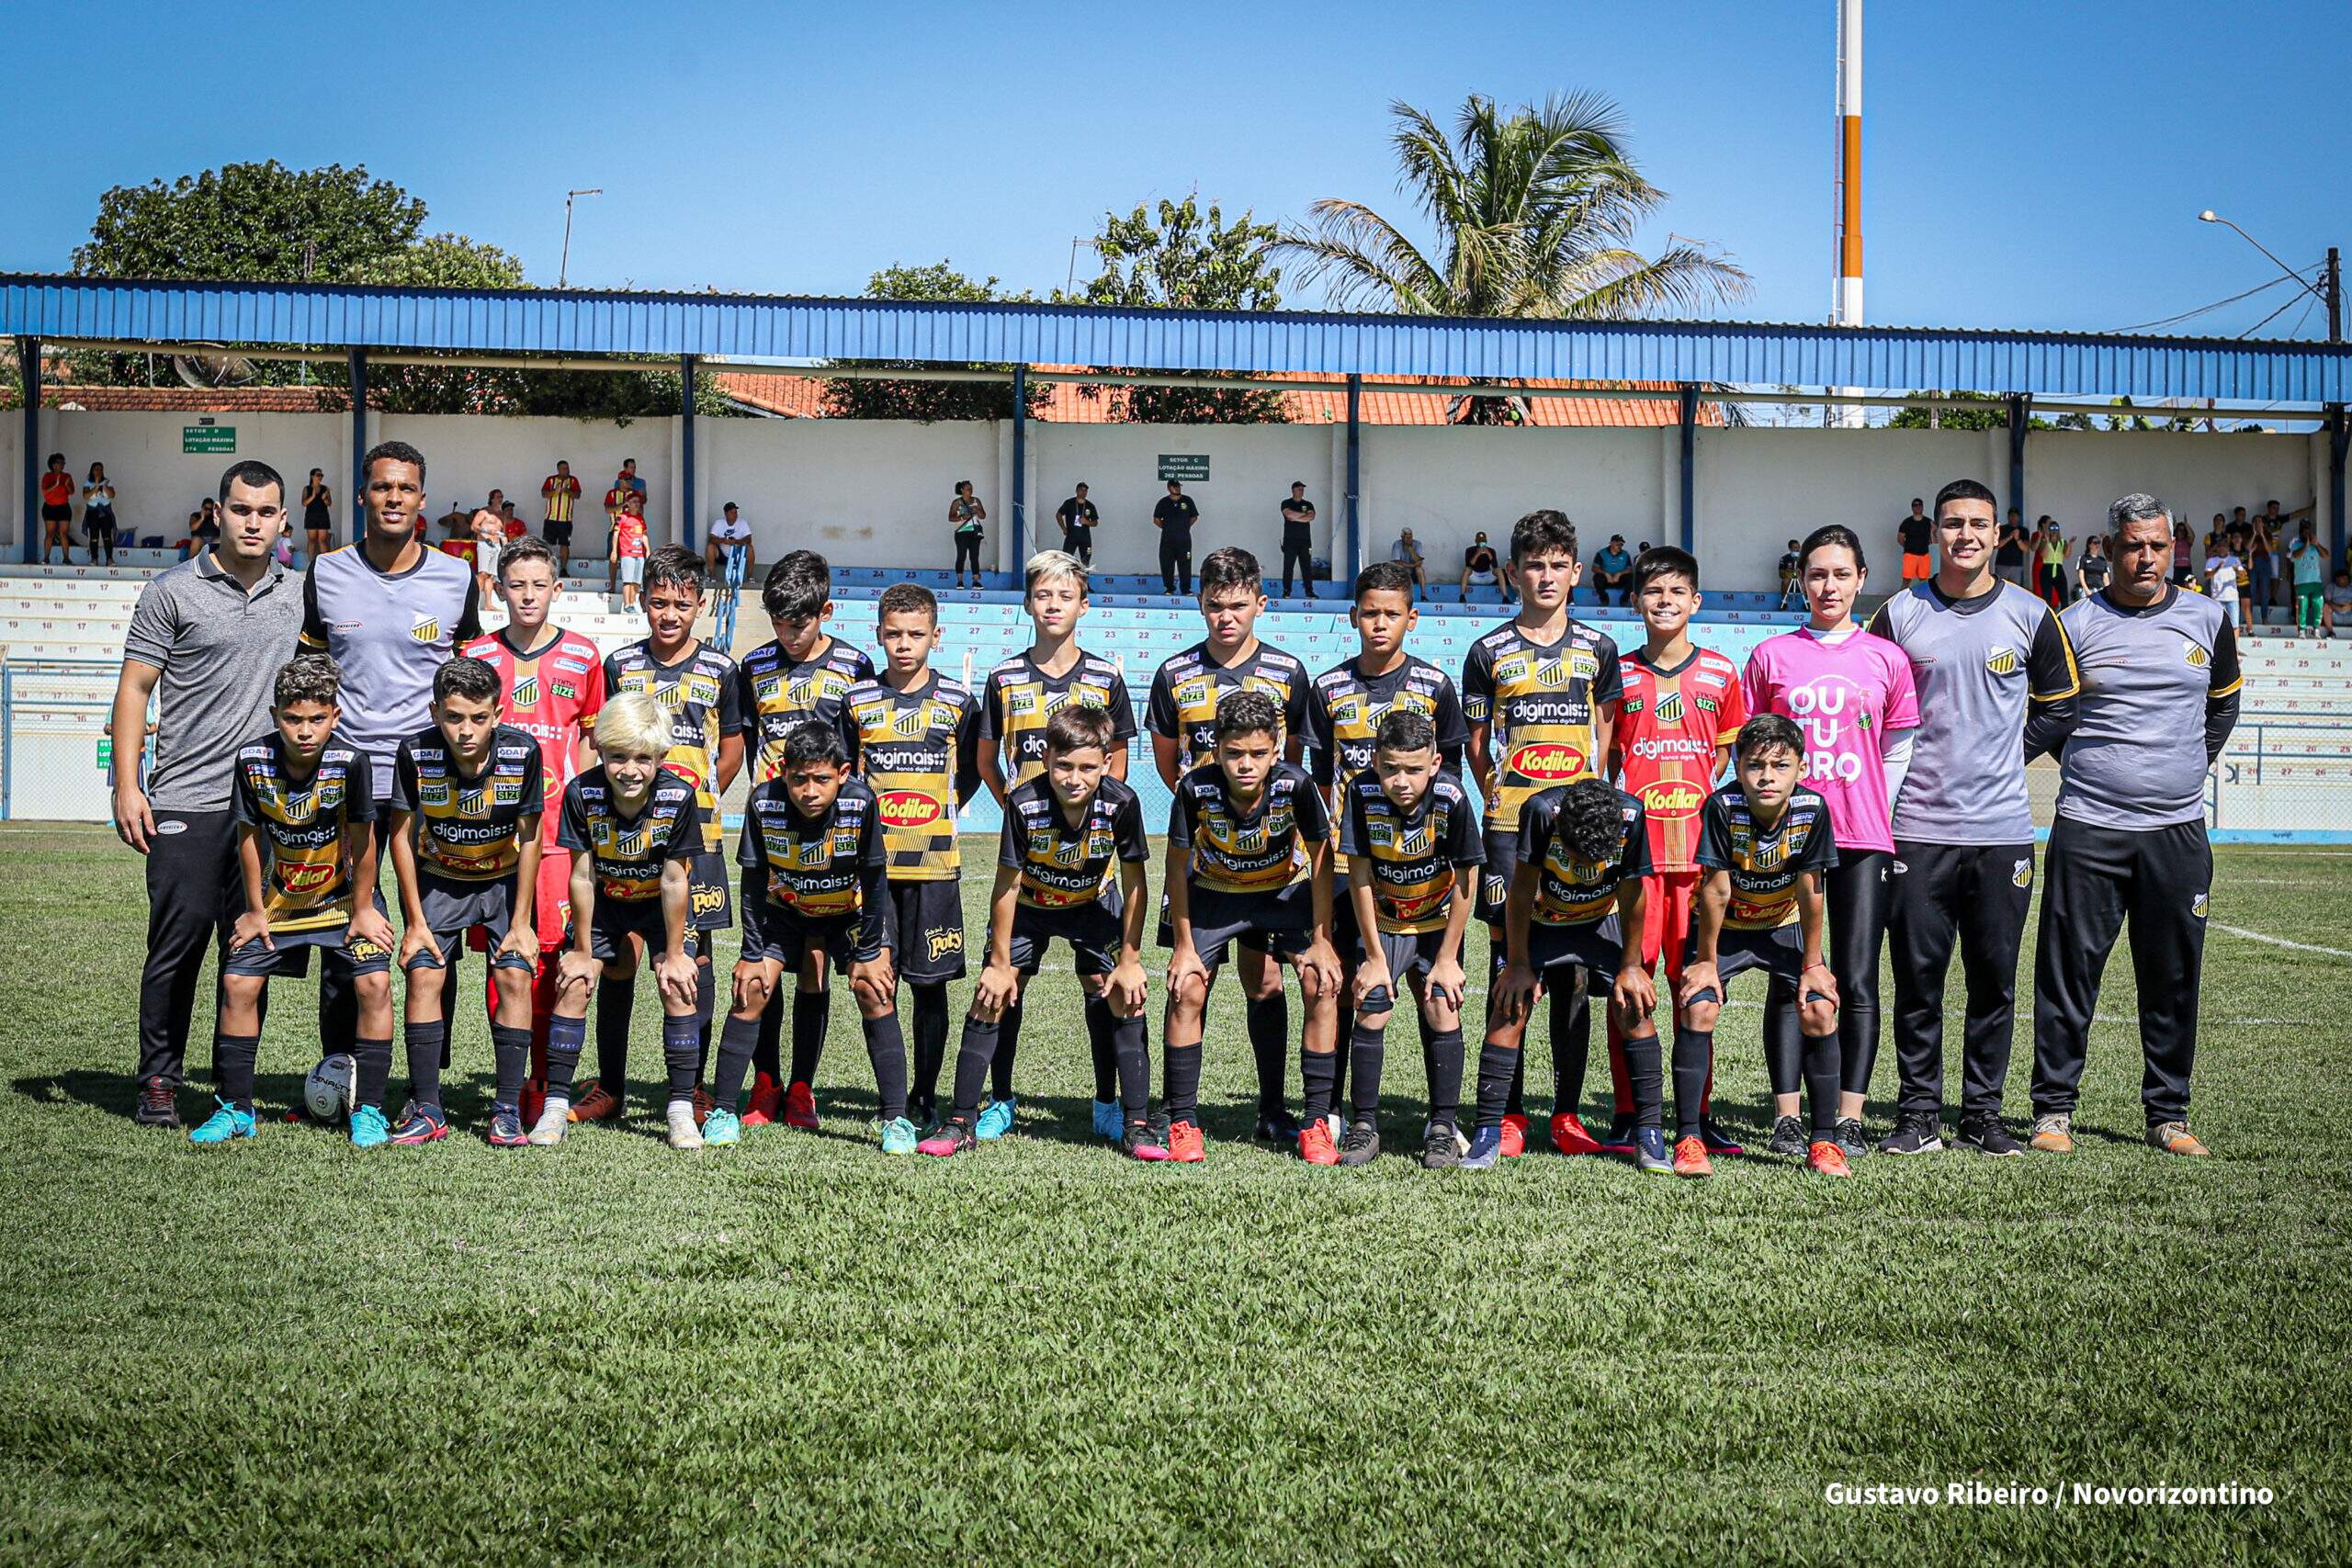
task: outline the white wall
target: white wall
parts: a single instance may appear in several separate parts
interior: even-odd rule
[[[1481,529],[1499,552],[1507,552],[1511,526],[1524,513],[1546,506],[1565,512],[1576,524],[1587,557],[1618,532],[1632,545],[1671,541],[1673,533],[1660,533],[1664,507],[1679,500],[1662,489],[1661,440],[1672,442],[1675,431],[1609,429],[1381,427],[1366,429],[1362,437],[1361,516],[1366,560],[1385,559],[1403,527],[1410,527],[1428,561],[1432,582],[1459,579],[1463,551]]]
[[[1152,509],[1167,493],[1157,474],[1161,454],[1206,455],[1210,460],[1208,481],[1185,481],[1184,491],[1201,509],[1193,547],[1195,565],[1213,549],[1230,545],[1250,549],[1268,572],[1280,572],[1281,504],[1293,480],[1302,480],[1317,512],[1314,532],[1316,554],[1329,557],[1333,527],[1344,527],[1344,501],[1332,493],[1331,432],[1324,425],[1098,425],[1030,424],[1032,547],[1057,547],[1060,536],[1054,512],[1082,480],[1101,516],[1094,541],[1097,570],[1118,573],[1158,573],[1158,533],[1151,524]]]
[[[340,414],[225,412],[209,416],[217,426],[235,428],[237,451],[232,455],[183,453],[183,431],[209,416],[186,412],[108,412],[62,411],[43,415],[45,449],[35,460],[62,450],[78,487],[92,461],[103,462],[116,491],[119,525],[143,538],[159,534],[173,544],[185,536],[187,518],[205,498],[217,495],[220,473],[236,460],[258,459],[279,470],[288,485],[288,503],[299,521],[300,490],[311,467],[323,468],[337,500],[338,516],[346,517],[348,416]]]
[[[559,418],[387,414],[376,416],[377,440],[406,440],[426,457],[427,514],[437,518],[453,505],[478,506],[492,487],[501,488],[534,529],[545,514],[538,489],[560,459],[568,460],[582,491],[575,509],[575,545],[586,554],[602,555],[606,533],[602,500],[625,457],[637,457],[639,476],[646,481],[648,530],[654,544],[670,542],[676,523],[672,454],[673,420],[666,417],[635,419],[627,425]],[[697,431],[707,431],[716,421],[704,421]]]
[[[2314,483],[2324,491],[2326,481],[2325,437],[2225,433],[2217,434],[2166,432],[2032,432],[2028,440],[2026,519],[2029,525],[2043,512],[2054,516],[2070,540],[2104,529],[2108,506],[2117,497],[2136,491],[2150,492],[2171,507],[2176,520],[2188,523],[2201,537],[2213,513],[2243,505],[2257,513],[2267,500],[2278,499],[2288,513],[2314,501]],[[2323,539],[2326,529],[2324,493],[2318,496]],[[2312,444],[2318,446],[2318,474],[2312,472]]]
[[[5,501],[0,501],[0,540],[9,547],[4,558],[10,560],[21,559],[21,536],[18,530],[24,489],[19,450],[22,416],[20,410],[0,416],[0,475],[7,485]]]
[[[1873,589],[1890,592],[1900,583],[1895,525],[1915,495],[1930,502],[1942,484],[1960,478],[1976,479],[2005,497],[2008,483],[2007,432],[1799,428],[1703,428],[1697,434],[1697,540],[1705,584],[1728,591],[1772,588],[1777,583],[1776,566],[1788,540],[1831,523],[1851,526],[1860,537],[1873,568]]]
[[[758,559],[771,562],[789,548],[819,549],[834,565],[946,568],[954,560],[953,531],[945,517],[956,480],[970,479],[989,515],[984,559],[993,564],[998,551],[1009,547],[1011,498],[1001,490],[997,421],[939,422],[706,419],[696,422],[697,489],[704,529],[730,499],[752,523]]]

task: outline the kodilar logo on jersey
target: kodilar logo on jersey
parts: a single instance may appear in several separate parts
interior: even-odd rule
[[[877,801],[880,819],[887,829],[910,829],[926,828],[939,821],[944,814],[941,803],[920,791],[888,791],[880,795]]]
[[[2210,667],[2211,658],[2209,650],[2199,644],[2183,639],[2183,658],[2191,668],[2204,669]]]
[[[1656,706],[1655,716],[1659,723],[1671,725],[1680,722],[1684,714],[1683,699],[1680,692],[1674,692],[1660,698]]]
[[[1565,783],[1574,780],[1588,771],[1586,755],[1577,747],[1566,742],[1531,742],[1514,749],[1507,761],[1507,770],[1531,780],[1547,783]]]
[[[1651,818],[1663,820],[1679,820],[1692,818],[1702,807],[1705,798],[1703,790],[1694,783],[1678,780],[1657,780],[1645,784],[1639,793],[1645,810]]]
[[[323,891],[332,886],[340,877],[340,863],[335,861],[311,863],[281,863],[278,868],[280,888],[289,897],[308,897]]]
[[[2017,649],[2007,647],[1993,649],[1985,660],[1985,669],[1994,675],[2007,677],[2018,672],[2023,668],[2023,661]]]
[[[413,614],[412,626],[409,634],[412,639],[421,644],[430,645],[438,641],[441,634],[440,623],[437,615],[424,612],[417,612]]]

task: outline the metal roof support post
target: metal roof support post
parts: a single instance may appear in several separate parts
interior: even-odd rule
[[[1011,513],[1012,550],[1009,567],[1015,575],[1022,573],[1028,551],[1026,423],[1027,420],[1027,365],[1014,366],[1012,389],[1012,463]]]
[[[681,504],[683,513],[676,536],[687,548],[695,548],[697,511],[695,446],[696,356],[688,354],[680,357],[681,389]]]
[[[1351,594],[1353,577],[1363,570],[1365,563],[1359,516],[1362,376],[1351,373],[1347,378],[1346,408],[1346,452],[1344,513],[1347,539],[1347,575],[1340,591]]]
[[[40,477],[43,468],[40,452],[40,339],[28,335],[17,338],[23,402],[20,448],[22,480],[19,524],[21,560],[31,565],[41,558],[36,552],[40,534]]]
[[[2330,559],[2339,570],[2346,558],[2347,523],[2346,514],[2347,447],[2352,447],[2352,419],[2347,418],[2346,404],[2334,403],[2326,408],[2326,426],[2329,434]]]
[[[2009,506],[2018,510],[2023,522],[2026,504],[2026,450],[2030,422],[2030,396],[2013,392],[2006,396],[2009,457]]]
[[[1680,546],[1686,552],[1696,553],[1695,468],[1698,399],[1699,388],[1686,382],[1679,387],[1679,453]]]
[[[368,396],[366,351],[353,348],[348,356],[350,389],[351,445],[352,462],[350,501],[353,542],[361,542],[365,536],[365,504]]]

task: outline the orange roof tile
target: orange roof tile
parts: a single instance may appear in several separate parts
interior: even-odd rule
[[[343,389],[313,385],[264,386],[205,389],[185,387],[109,387],[74,383],[50,384],[42,388],[43,405],[53,408],[74,407],[87,412],[341,412],[348,406]]]

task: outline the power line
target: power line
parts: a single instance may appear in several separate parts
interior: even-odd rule
[[[2308,308],[2309,300],[2308,296],[2300,294],[2291,298],[2256,324],[2238,335],[2241,340],[2251,336],[2301,301]]]
[[[2138,332],[2181,322],[2252,297],[2291,280],[2302,283],[2307,289],[2312,286],[2299,274],[2274,278],[2242,292],[2179,314],[2158,320],[2114,329],[2118,333]]]

